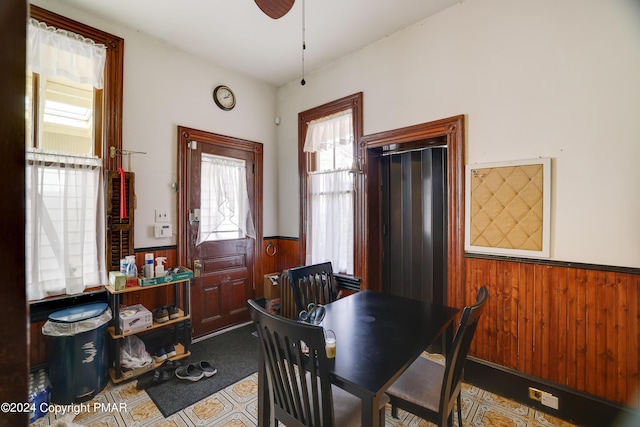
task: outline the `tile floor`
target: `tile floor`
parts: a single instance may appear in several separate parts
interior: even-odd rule
[[[163,417],[145,391],[136,389],[136,381],[133,380],[115,385],[109,383],[101,393],[82,407],[75,408],[79,414],[59,415],[50,414],[35,421],[31,426],[37,427],[57,425],[58,420],[63,420],[73,427],[179,427],[186,426],[229,427],[256,426],[257,412],[257,373],[252,375],[218,392],[167,418]],[[554,426],[569,427],[573,425],[507,399],[472,386],[464,385],[462,393],[463,408],[462,413],[464,426],[502,427],[543,427]],[[385,425],[397,427],[432,426],[434,425],[403,411],[399,412],[399,419],[393,419],[388,406]]]

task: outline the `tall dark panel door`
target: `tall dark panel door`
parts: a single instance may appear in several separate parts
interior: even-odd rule
[[[384,263],[383,270],[383,290],[388,293],[424,301],[442,303],[446,302],[447,276],[447,192],[446,147],[433,147],[424,149],[388,155],[383,158],[382,166],[383,220]]]

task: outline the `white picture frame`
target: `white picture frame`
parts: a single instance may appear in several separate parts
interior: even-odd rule
[[[466,165],[465,184],[465,251],[471,253],[488,254],[501,256],[535,258],[550,258],[551,218],[551,158],[541,158]],[[477,179],[482,173],[490,172],[498,168],[516,168],[530,165],[542,165],[542,219],[541,223],[542,227],[541,246],[539,250],[523,249],[508,247],[495,247],[487,245],[475,245],[471,243],[473,224],[472,212],[473,198],[473,179]]]

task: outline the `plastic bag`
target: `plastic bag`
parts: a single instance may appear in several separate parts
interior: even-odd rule
[[[108,308],[99,316],[75,322],[68,323],[58,322],[53,322],[49,320],[43,325],[42,330],[43,335],[52,336],[73,336],[88,331],[96,329],[103,325],[108,323],[112,318],[111,310]]]
[[[123,368],[130,369],[136,369],[153,363],[153,359],[147,351],[144,343],[141,339],[134,335],[124,337],[124,341],[122,344],[120,355],[120,363]]]

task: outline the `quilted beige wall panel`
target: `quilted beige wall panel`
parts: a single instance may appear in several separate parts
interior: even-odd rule
[[[473,169],[471,174],[470,241],[471,245],[485,247],[524,250],[539,251],[543,250],[543,221],[544,177],[542,164]]]

